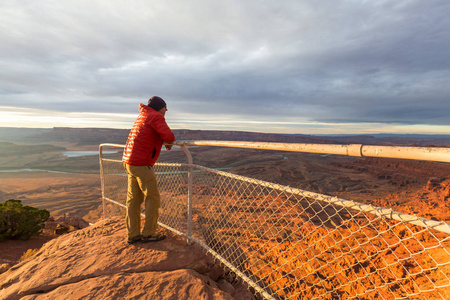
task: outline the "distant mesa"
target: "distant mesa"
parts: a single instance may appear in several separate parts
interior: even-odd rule
[[[335,143],[342,144],[357,143],[366,144],[389,145],[425,146],[430,145],[441,147],[446,147],[450,145],[450,135],[441,135],[385,134],[363,135],[319,135],[266,133],[239,131],[190,130],[188,129],[176,129],[174,132],[177,140],[213,140],[236,141],[273,142],[308,143]],[[101,143],[112,143],[125,144],[129,133],[129,129],[97,128],[77,128],[65,127],[43,128],[22,128],[4,127],[0,129],[0,141],[26,141],[34,143],[63,142],[73,143],[81,145],[97,145]]]

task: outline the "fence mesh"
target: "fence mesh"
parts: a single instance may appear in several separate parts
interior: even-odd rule
[[[192,202],[193,237],[229,263],[241,275],[258,287],[255,292],[266,298],[279,299],[450,299],[450,234],[430,228],[425,222],[420,226],[404,221],[396,221],[360,208],[358,202],[342,206],[342,200],[323,195],[295,189],[194,165],[174,164],[156,164],[155,169],[162,198],[162,205],[159,222],[166,227],[186,234],[188,223],[188,179],[189,167],[193,169]],[[104,196],[108,201],[104,208],[107,215],[121,213],[126,197],[127,178],[120,160],[104,160],[102,164]]]

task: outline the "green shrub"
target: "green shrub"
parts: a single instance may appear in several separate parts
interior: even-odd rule
[[[39,234],[45,225],[44,222],[49,218],[50,214],[48,210],[42,209],[42,210],[29,206],[23,206],[20,200],[10,199],[0,204],[0,241],[7,239],[21,239],[25,240],[30,238],[31,236]]]

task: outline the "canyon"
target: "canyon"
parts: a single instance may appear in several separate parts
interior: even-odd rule
[[[443,163],[395,159],[367,158],[247,149],[238,149],[214,147],[191,147],[191,151],[195,164],[213,168],[221,168],[231,173],[354,201],[438,221],[450,222],[450,164]],[[41,132],[34,132],[29,136],[18,139],[10,139],[0,144],[0,150],[5,149],[0,156],[0,202],[12,198],[22,199],[25,204],[50,210],[53,215],[67,215],[79,217],[93,223],[100,219],[102,213],[98,156],[66,157],[60,153],[65,150],[96,150],[100,143],[125,143],[128,131],[103,129],[96,135],[96,129],[80,129],[58,128]],[[240,140],[268,142],[319,143],[343,143],[343,138],[332,139],[327,137],[293,136],[238,132],[194,131],[185,130],[176,132],[177,140]],[[346,142],[356,143],[360,141],[375,142],[380,145],[423,146],[449,147],[449,139],[401,138],[364,137],[347,137]],[[273,241],[268,244],[254,239],[251,246],[266,250],[268,261],[286,249],[295,247],[290,239],[280,242]],[[163,151],[159,162],[187,162],[183,152],[175,148],[171,151]],[[354,281],[367,272],[375,277],[376,264],[367,265],[365,271],[355,264],[353,269],[347,270]],[[334,272],[344,272],[325,268],[318,278],[328,277],[330,284],[337,285],[341,278],[333,276]],[[273,277],[279,286],[286,286],[294,293],[303,287],[294,285],[287,279]],[[384,254],[383,250],[375,253],[373,249],[361,248],[361,255],[371,253],[378,262]],[[322,235],[327,236],[327,229],[316,229],[316,235],[311,237],[311,241],[301,241],[306,245]],[[334,265],[344,267],[351,257],[343,257]],[[347,223],[348,232],[359,231],[357,224]],[[43,169],[59,173],[36,171],[11,171],[25,169]],[[330,260],[329,254],[319,255],[320,261]],[[312,230],[318,225],[311,223],[303,226]],[[107,155],[112,158],[120,159],[121,153]],[[404,230],[397,228],[395,234],[402,237]],[[302,236],[304,232],[293,230],[292,234]],[[340,238],[335,237],[324,243],[332,243]],[[315,278],[305,284],[315,284]],[[341,293],[351,295],[351,289]],[[402,273],[402,266],[398,265],[398,272]],[[276,207],[278,203],[266,204]],[[414,249],[421,246],[409,245]],[[14,264],[14,258],[7,259]],[[306,255],[304,262],[310,261]],[[426,240],[431,237],[422,237]]]

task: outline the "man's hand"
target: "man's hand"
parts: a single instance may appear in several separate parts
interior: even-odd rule
[[[170,144],[166,144],[164,145],[166,150],[171,150],[172,149],[172,145]]]

